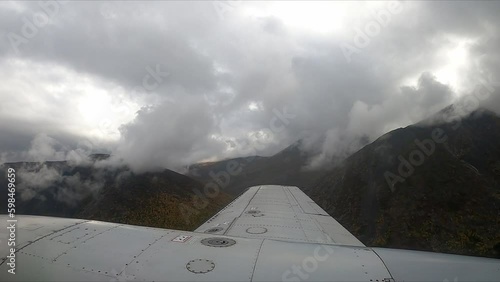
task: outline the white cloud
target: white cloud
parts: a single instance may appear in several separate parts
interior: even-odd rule
[[[404,2],[402,12],[392,16],[390,21],[351,62],[347,62],[339,47],[344,42],[351,42],[357,29],[365,27],[389,3],[355,2],[245,2],[226,7],[223,17],[211,2],[167,2],[129,2],[123,3],[71,2],[63,6],[48,26],[38,31],[37,36],[19,46],[20,53],[14,52],[6,36],[10,32],[19,33],[23,27],[22,17],[31,17],[40,7],[35,3],[21,2],[0,7],[0,49],[1,100],[0,149],[4,160],[28,151],[34,138],[37,155],[30,154],[35,158],[63,157],[76,159],[89,149],[76,150],[87,139],[95,148],[106,148],[137,168],[177,167],[201,160],[223,158],[241,154],[256,141],[255,137],[269,126],[274,110],[287,106],[297,117],[281,132],[272,135],[259,154],[271,154],[301,138],[318,141],[315,163],[327,161],[339,153],[345,154],[360,146],[359,138],[374,138],[393,128],[417,122],[473,90],[480,77],[498,76],[498,45],[498,2]],[[157,66],[170,75],[159,78],[149,71]],[[146,82],[158,84],[147,91],[135,91]],[[57,140],[40,139],[41,133]],[[498,107],[498,99],[488,106]]]

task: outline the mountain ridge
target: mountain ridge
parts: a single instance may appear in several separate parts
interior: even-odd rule
[[[311,172],[303,169],[308,163],[309,157],[295,143],[271,157],[259,158],[258,165],[242,166],[242,171],[231,179],[224,190],[236,196],[249,186],[267,184],[289,185],[298,186],[340,223],[367,245],[496,257],[500,257],[500,204],[500,119],[494,112],[479,109],[466,115],[459,115],[451,105],[422,122],[392,130],[366,145],[334,166]],[[212,169],[217,174],[224,170],[224,165],[231,161],[238,162],[241,158],[212,164],[196,175],[189,175],[205,183],[215,180],[201,175],[208,175]],[[399,167],[405,168],[400,174]],[[469,230],[470,225],[477,229]]]
[[[207,206],[199,206],[193,199],[196,190],[202,190],[203,186],[197,181],[186,176],[166,169],[160,172],[135,173],[126,167],[95,167],[94,163],[75,165],[65,161],[56,161],[52,162],[20,162],[3,164],[0,168],[0,185],[7,188],[7,180],[4,171],[7,167],[16,169],[16,213],[21,214],[76,218],[106,221],[119,223],[184,230],[193,230],[229,203],[233,198],[222,192],[215,198],[207,199]],[[7,201],[6,195],[0,195],[0,201]],[[0,212],[7,213],[6,207]]]
[[[368,245],[499,257],[500,229],[500,190],[498,169],[494,169],[500,162],[500,118],[490,112],[478,111],[462,118],[459,128],[450,123],[442,123],[432,127],[424,127],[420,124],[397,129],[385,134],[348,158],[339,166],[329,172],[307,191],[314,200],[362,241]],[[436,129],[444,130],[440,137],[447,141],[434,144],[435,148],[431,155],[426,155],[416,141],[429,143]],[[403,179],[392,187],[386,177],[388,172]],[[413,155],[424,156],[423,163],[416,162],[414,166],[408,159]],[[397,168],[403,163],[414,168],[399,173]],[[493,224],[491,230],[485,223]],[[477,229],[469,230],[470,225]]]
[[[36,163],[25,162],[9,163],[0,166],[1,171],[7,165],[16,167],[27,180],[26,199],[20,201],[20,213],[69,217],[77,217],[130,224],[185,230],[192,230],[219,211],[235,197],[251,186],[270,184],[298,186],[326,211],[366,245],[495,257],[500,257],[500,118],[495,113],[480,109],[469,114],[460,116],[453,114],[454,107],[447,107],[432,117],[415,124],[393,130],[381,136],[333,166],[326,166],[316,170],[304,170],[311,158],[303,149],[299,140],[273,156],[250,156],[192,165],[184,175],[166,169],[158,172],[135,173],[126,167],[110,168],[94,165],[110,157],[106,154],[94,154],[89,165],[76,165],[63,161]],[[202,191],[207,184],[216,184],[220,189],[218,197],[209,200],[206,206],[201,207],[194,199],[195,191]],[[6,186],[6,180],[0,176],[0,185]],[[43,182],[47,187],[39,189]],[[455,118],[448,118],[451,112]]]

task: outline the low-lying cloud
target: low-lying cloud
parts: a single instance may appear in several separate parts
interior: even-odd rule
[[[34,2],[5,2],[0,5],[0,72],[4,81],[0,87],[0,96],[5,103],[0,106],[0,161],[69,159],[77,164],[85,161],[84,155],[102,151],[114,153],[108,164],[127,164],[137,171],[167,168],[177,169],[195,162],[242,156],[259,143],[258,155],[271,155],[300,139],[304,140],[303,148],[311,154],[310,167],[317,167],[342,158],[390,130],[417,122],[472,93],[484,80],[495,81],[500,75],[498,50],[500,46],[498,9],[500,4],[494,1],[456,2],[400,2],[401,12],[391,14],[391,18],[359,53],[347,60],[341,48],[343,43],[352,42],[367,25],[382,15],[389,4],[378,2],[355,3],[329,2],[320,3],[250,2],[219,6],[209,2],[166,2],[71,2],[60,6],[47,25],[37,29],[36,35],[14,48],[10,39],[14,33],[21,36],[25,24],[42,8]],[[276,111],[286,107],[296,117],[279,132],[265,133]],[[488,98],[480,101],[481,105],[500,113],[499,87],[495,85]]]

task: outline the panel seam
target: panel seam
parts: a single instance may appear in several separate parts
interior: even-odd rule
[[[292,191],[291,192],[289,188],[288,191],[289,191],[291,195],[297,203],[299,207],[302,211],[303,214],[307,214],[302,207],[300,202],[299,202],[295,196]]]
[[[253,281],[253,278],[255,271],[259,256],[260,256],[260,254],[263,244],[266,239],[263,239],[261,243],[255,259],[254,265],[251,277],[250,276],[250,281]]]
[[[41,240],[57,233],[64,230],[86,223],[91,222],[91,220],[85,220],[87,221],[80,222],[63,228],[52,232],[39,238],[35,239],[35,240],[28,243],[22,247],[18,249],[17,248],[15,253],[19,253],[20,251],[33,244]],[[0,264],[0,266],[6,261],[8,260],[3,260]]]
[[[241,216],[243,213],[248,207],[252,201],[258,193],[260,191],[261,187],[260,185],[259,187],[255,193],[249,201],[248,203],[242,211],[238,217],[242,217]]]
[[[261,186],[259,186],[259,187],[255,193],[252,197],[248,202],[248,203],[245,207],[241,212],[240,215],[234,218],[233,219],[231,223],[222,235],[226,235],[229,232],[236,221],[237,219],[241,217],[243,213],[248,207],[254,198],[260,190],[261,188]],[[243,195],[242,193],[241,197]]]
[[[374,253],[375,253],[382,263],[388,272],[392,279],[396,279],[394,277],[387,266],[384,261],[379,255],[376,251],[371,248],[369,249]]]

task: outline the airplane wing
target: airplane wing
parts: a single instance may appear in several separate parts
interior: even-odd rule
[[[247,238],[275,239],[296,242],[323,243],[332,243],[338,245],[346,245],[364,247],[362,243],[321,208],[297,187],[275,186],[259,186],[249,188],[246,192],[204,224],[194,231],[199,232]]]
[[[366,247],[328,215],[296,187],[270,186],[261,186],[251,188],[194,232],[160,229],[94,221],[31,216],[16,216],[17,222],[8,222],[8,216],[0,216],[0,281],[47,281],[51,280],[72,281],[370,281],[374,282],[409,281],[500,281],[500,260],[462,256]],[[14,253],[8,245],[13,237],[16,243]],[[11,233],[8,227],[15,224],[15,233]],[[12,268],[16,274],[9,273]]]

